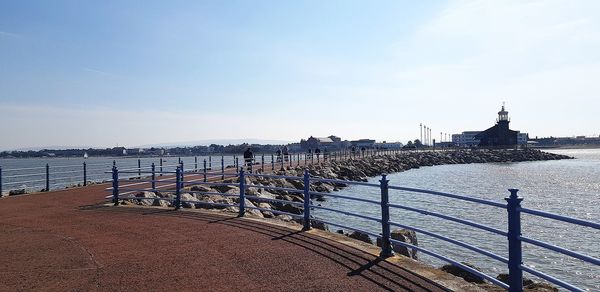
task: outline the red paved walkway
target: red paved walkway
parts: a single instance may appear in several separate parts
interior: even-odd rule
[[[378,261],[375,257],[364,252],[318,236],[249,220],[201,213],[120,207],[105,207],[101,205],[104,186],[98,186],[0,199],[0,291],[31,290],[150,290],[154,291],[178,290],[229,291],[249,290],[292,291],[309,291],[442,290],[434,284],[390,263]]]

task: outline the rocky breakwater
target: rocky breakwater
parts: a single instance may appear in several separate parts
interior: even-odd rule
[[[458,150],[452,151],[405,152],[394,155],[371,156],[357,159],[339,160],[330,160],[306,167],[311,177],[351,181],[366,181],[370,177],[378,176],[384,173],[393,173],[426,166],[450,164],[485,163],[494,162],[512,162],[546,160],[567,159],[572,157],[544,152],[537,150]],[[277,171],[275,175],[284,175],[290,177],[298,177],[298,179],[282,178],[274,178],[266,176],[245,176],[245,186],[253,186],[245,189],[247,213],[262,218],[276,218],[287,221],[293,221],[295,217],[277,212],[284,212],[300,216],[303,212],[304,197],[302,192],[304,185],[302,178],[305,166],[288,166],[283,170]],[[238,212],[239,196],[239,177],[222,181],[233,185],[220,186],[214,185],[198,185],[185,188],[181,196],[183,208],[198,208]],[[134,195],[137,199],[124,200],[123,204],[171,207],[174,199],[174,193],[146,192],[140,192]],[[337,191],[347,186],[345,183],[321,182],[311,182],[310,187],[311,192],[328,193]],[[313,204],[319,204],[325,197],[317,195],[311,197]],[[321,224],[314,224],[323,229],[327,228]],[[298,191],[281,190],[281,188]]]

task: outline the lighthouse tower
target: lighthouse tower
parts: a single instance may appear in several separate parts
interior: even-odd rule
[[[505,110],[505,106],[504,102],[501,109],[502,110],[498,112],[498,116],[497,123],[504,122],[504,121],[508,124],[510,121],[508,115],[508,111]]]

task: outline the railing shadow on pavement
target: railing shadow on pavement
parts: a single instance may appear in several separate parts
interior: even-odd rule
[[[301,230],[295,230],[274,224],[264,223],[233,216],[227,214],[190,211],[181,212],[170,209],[157,209],[133,207],[115,208],[105,205],[89,205],[79,207],[83,210],[95,211],[146,216],[161,216],[174,217],[209,224],[219,224],[229,227],[261,234],[274,241],[280,241],[300,247],[347,269],[346,275],[350,277],[358,276],[388,291],[409,290],[419,289],[425,291],[450,291],[437,283],[398,265],[388,262],[377,256],[355,247],[347,245]]]

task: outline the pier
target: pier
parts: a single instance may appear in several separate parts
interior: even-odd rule
[[[568,283],[528,267],[522,263],[521,244],[525,242],[598,265],[600,261],[596,258],[542,242],[520,233],[520,214],[524,213],[597,229],[600,224],[521,207],[517,190],[511,190],[506,202],[496,202],[461,195],[390,185],[383,175],[379,184],[317,177],[304,170],[304,176],[284,175],[277,169],[258,174],[234,168],[208,173],[186,168],[180,163],[174,170],[157,171],[127,170],[112,169],[112,183],[3,199],[0,203],[0,226],[2,230],[2,261],[10,263],[2,277],[7,289],[34,289],[50,282],[72,289],[94,284],[101,288],[114,289],[118,287],[155,287],[183,289],[197,286],[196,279],[202,279],[210,290],[230,290],[236,287],[272,290],[334,290],[338,289],[434,291],[448,289],[465,291],[482,289],[460,279],[409,259],[393,255],[392,245],[401,245],[438,258],[468,271],[500,287],[514,291],[521,291],[523,272],[527,272],[569,289],[578,289]],[[431,196],[439,196],[508,211],[508,232],[450,215],[389,203],[387,190],[398,190]],[[508,246],[509,256],[505,257],[455,239],[407,225],[389,215],[392,207],[444,219],[497,234],[505,238],[496,244]],[[418,246],[390,238],[390,229],[393,225],[437,238],[507,264],[510,273],[507,283],[463,265],[460,261]],[[324,183],[353,184],[381,189],[381,200],[376,201],[350,197],[313,190],[311,186]],[[313,196],[328,196],[381,206],[381,217],[319,206],[310,202]],[[381,233],[333,223],[324,218],[312,218],[311,209],[323,209],[381,223]],[[311,229],[312,221],[356,231],[381,239],[381,248],[361,243],[337,234]],[[299,193],[305,200],[261,198],[246,191],[253,188]],[[280,213],[299,219],[302,225],[252,217],[252,210]],[[303,181],[304,188],[290,188],[258,184],[252,178]],[[300,213],[256,207],[257,200],[303,206]],[[199,201],[194,195],[212,195],[235,197],[237,201],[226,206],[222,203]],[[190,189],[200,185],[223,186],[239,186],[238,192],[215,192]],[[122,203],[143,200],[170,203],[161,207],[116,206]],[[203,210],[206,205],[237,208],[237,214]],[[183,211],[183,204],[192,204],[201,210]],[[139,191],[163,195],[151,197],[138,197]],[[120,178],[132,173],[141,179]],[[392,155],[389,159],[403,159],[403,156]],[[240,280],[228,281],[232,274]],[[293,171],[292,166],[285,166],[286,171]],[[451,153],[440,156],[450,159]],[[383,154],[372,159],[384,159]]]

